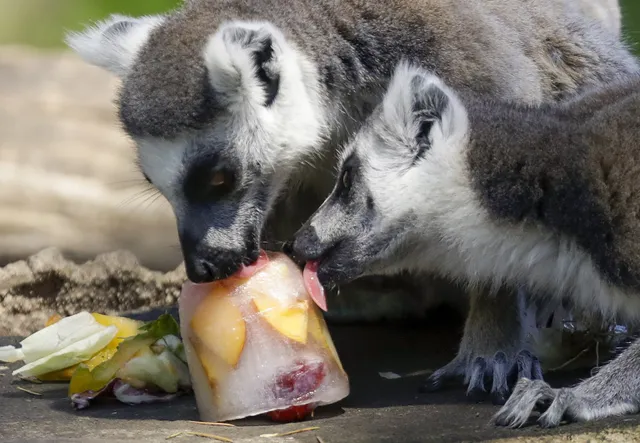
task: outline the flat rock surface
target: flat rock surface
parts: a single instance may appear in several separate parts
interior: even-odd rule
[[[104,400],[81,412],[73,411],[66,397],[66,384],[35,384],[13,380],[10,371],[15,365],[0,371],[0,442],[42,442],[46,441],[111,442],[122,441],[159,442],[181,431],[203,432],[231,438],[235,442],[318,442],[318,436],[326,443],[429,442],[494,441],[514,442],[591,441],[629,442],[640,441],[640,416],[629,416],[585,424],[568,424],[553,430],[543,430],[534,425],[520,430],[491,427],[488,423],[497,408],[489,403],[470,403],[460,387],[433,394],[417,394],[416,388],[422,380],[422,376],[391,380],[380,377],[379,372],[389,371],[404,374],[418,370],[431,369],[447,361],[455,349],[458,337],[431,328],[380,326],[332,326],[332,333],[351,382],[351,395],[341,403],[319,409],[314,419],[303,423],[278,425],[256,418],[237,421],[234,428],[205,426],[188,422],[199,419],[193,397],[184,397],[168,404],[129,406]],[[555,386],[572,383],[585,374],[566,374],[548,380]],[[259,437],[264,434],[280,433],[312,426],[320,429],[284,437]],[[200,437],[182,434],[169,441],[208,441]],[[18,337],[0,338],[0,346],[18,343]],[[33,395],[17,388],[22,387],[41,394]]]

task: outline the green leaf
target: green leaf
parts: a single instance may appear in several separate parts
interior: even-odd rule
[[[179,326],[175,319],[169,313],[164,313],[155,320],[146,323],[140,327],[140,331],[145,331],[137,335],[145,335],[145,337],[153,338],[154,340],[158,340],[167,335],[172,335],[179,336],[180,332]]]

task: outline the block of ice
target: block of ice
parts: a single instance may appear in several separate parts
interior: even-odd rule
[[[337,402],[349,395],[349,383],[321,313],[307,293],[301,272],[289,258],[279,253],[269,253],[252,272],[242,272],[225,280],[205,285],[185,283],[179,300],[181,331],[200,417],[205,421],[227,421],[266,413],[273,419],[287,421],[304,418],[316,407]]]

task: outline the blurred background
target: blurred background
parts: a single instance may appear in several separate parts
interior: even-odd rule
[[[145,265],[158,270],[172,270],[181,260],[173,217],[167,203],[147,189],[134,167],[132,145],[119,128],[114,112],[113,101],[117,82],[111,75],[81,62],[64,48],[62,39],[66,30],[81,29],[83,25],[115,13],[138,15],[166,11],[178,5],[178,0],[0,0],[0,265],[22,258],[48,246],[58,246],[71,258],[81,261],[93,258],[97,253],[123,248],[131,250]],[[625,38],[634,44],[640,40],[640,0],[622,0]]]

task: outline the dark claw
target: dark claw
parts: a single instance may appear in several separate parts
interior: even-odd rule
[[[537,402],[535,408],[534,406],[534,410],[542,414],[548,410],[552,403],[552,399],[542,399]]]
[[[473,401],[480,401],[486,397],[486,390],[484,384],[484,379],[487,367],[485,359],[481,357],[477,357],[474,361],[470,376],[467,394]]]
[[[532,379],[535,380],[542,380],[544,379],[541,364],[538,358],[534,356],[533,358],[532,365]]]
[[[532,369],[533,361],[534,357],[529,351],[523,350],[516,356],[517,364],[518,376],[518,380],[523,378],[532,379]]]
[[[506,401],[509,395],[509,389],[507,380],[508,372],[508,362],[506,354],[500,351],[494,355],[493,378],[493,383],[491,391],[491,399],[493,404],[498,405],[503,405]]]
[[[447,377],[447,373],[443,369],[435,371],[433,374],[428,377],[424,384],[419,387],[419,393],[429,393],[437,391],[441,389]]]

